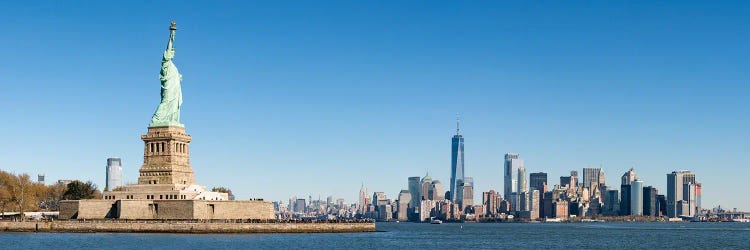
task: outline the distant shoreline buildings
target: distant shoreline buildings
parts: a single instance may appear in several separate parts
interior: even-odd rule
[[[647,217],[679,218],[693,220],[706,218],[708,210],[703,210],[701,206],[702,185],[696,182],[695,173],[683,170],[667,174],[667,194],[660,194],[658,190],[637,177],[635,169],[631,168],[622,175],[619,188],[606,185],[604,170],[600,167],[584,167],[580,179],[578,170],[571,170],[569,176],[560,176],[557,184],[550,183],[546,172],[528,172],[519,153],[505,153],[502,163],[503,172],[502,191],[489,190],[481,193],[481,202],[474,202],[474,182],[472,177],[466,177],[464,161],[464,138],[460,130],[460,123],[457,118],[456,134],[451,139],[450,181],[447,192],[440,181],[432,178],[427,172],[423,177],[416,176],[408,177],[406,188],[400,191],[394,199],[388,199],[384,192],[369,193],[363,183],[356,204],[347,205],[340,199],[335,203],[320,200],[291,198],[286,209],[277,202],[277,215],[282,218],[368,218],[380,221],[403,221],[428,222],[437,219],[444,221],[521,221],[568,220],[575,217],[580,218],[619,217],[625,216]]]

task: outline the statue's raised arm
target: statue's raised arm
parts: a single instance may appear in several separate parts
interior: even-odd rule
[[[175,34],[176,29],[177,31],[176,24],[173,20],[170,25],[170,35],[166,49],[164,55],[164,59],[162,59],[166,61],[171,60],[174,58],[175,51],[173,47],[173,45]]]
[[[158,126],[184,126],[179,122],[181,103],[182,105],[181,82],[182,78],[172,60],[173,60],[175,51],[173,45],[176,26],[175,22],[171,22],[170,27],[170,35],[166,49],[164,52],[160,74],[161,88],[161,100],[149,126],[151,127]]]

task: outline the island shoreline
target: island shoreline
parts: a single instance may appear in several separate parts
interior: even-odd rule
[[[375,222],[355,223],[344,222],[338,223],[254,223],[176,222],[114,221],[26,221],[22,222],[2,221],[0,225],[0,230],[4,232],[38,232],[61,233],[173,233],[196,234],[271,234],[294,233],[353,233],[376,232]]]

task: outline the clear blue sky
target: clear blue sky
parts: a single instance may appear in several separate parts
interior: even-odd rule
[[[455,129],[455,113],[461,114],[466,146],[466,175],[475,177],[476,199],[487,189],[502,190],[502,160],[504,152],[519,152],[529,172],[547,171],[553,184],[573,169],[603,165],[608,184],[619,187],[621,174],[634,165],[639,178],[666,194],[666,174],[677,169],[693,170],[704,187],[703,206],[721,205],[750,210],[748,175],[750,132],[749,106],[750,4],[746,2],[638,1],[619,2],[479,1],[464,4],[423,1],[298,1],[284,1],[187,4],[183,1],[105,2],[52,1],[44,3],[3,2],[0,6],[0,158],[1,170],[47,174],[48,183],[58,179],[90,179],[103,188],[106,157],[122,156],[126,181],[136,182],[144,145],[140,139],[159,101],[159,67],[171,20],[178,22],[175,62],[184,77],[182,119],[193,138],[191,158],[198,183],[209,186],[226,185],[241,198],[259,197],[285,201],[291,196],[332,196],[353,202],[362,181],[370,191],[385,191],[390,199],[407,186],[407,177],[429,174],[447,184],[450,176],[450,139]]]

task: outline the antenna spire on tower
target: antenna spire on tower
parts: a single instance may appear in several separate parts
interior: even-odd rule
[[[459,135],[460,133],[460,117],[459,113],[457,113],[456,118],[457,125],[456,130],[456,135]]]

